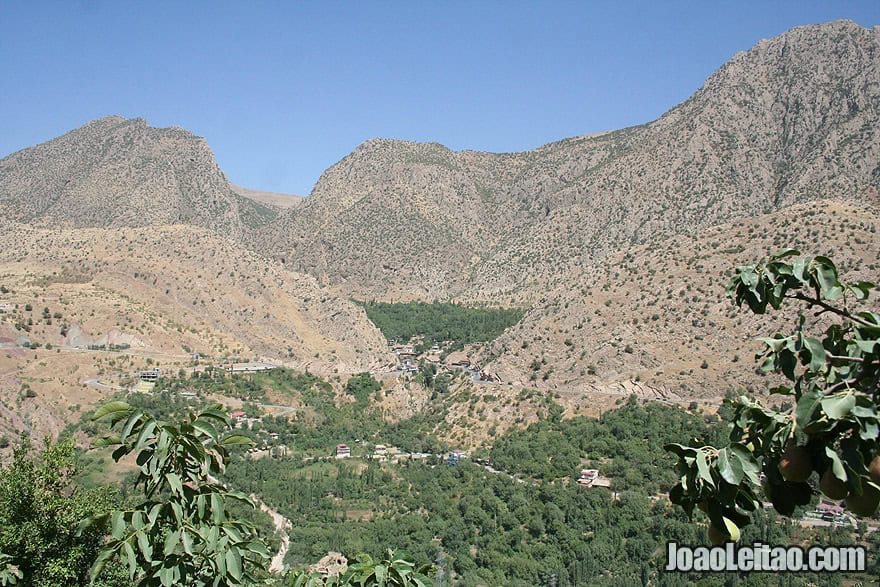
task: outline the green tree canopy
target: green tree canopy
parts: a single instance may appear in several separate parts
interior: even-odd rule
[[[77,533],[77,523],[82,519],[109,510],[115,503],[115,490],[108,487],[89,489],[77,488],[72,481],[75,470],[75,448],[72,440],[68,438],[56,443],[47,440],[42,451],[35,457],[32,447],[27,443],[20,444],[14,449],[12,462],[7,467],[0,467],[0,584],[12,583],[24,586],[57,587],[88,584],[89,569],[98,556],[106,528],[105,524],[95,524],[86,531]]]

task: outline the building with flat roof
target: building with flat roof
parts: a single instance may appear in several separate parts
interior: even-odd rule
[[[148,382],[155,382],[160,377],[161,373],[160,369],[155,368],[153,369],[145,370],[140,372],[140,380]]]

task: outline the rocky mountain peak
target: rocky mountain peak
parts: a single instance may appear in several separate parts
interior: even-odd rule
[[[281,216],[267,228],[264,243],[299,268],[356,296],[443,298],[449,296],[484,299],[503,293],[516,300],[528,300],[581,266],[595,263],[612,251],[823,198],[876,200],[880,181],[880,36],[877,29],[866,29],[848,20],[794,29],[736,55],[713,75],[693,96],[651,123],[621,130],[566,139],[525,153],[495,154],[470,151],[454,152],[438,144],[374,139],[364,143],[323,174],[306,204]]]
[[[178,224],[193,224],[221,231],[234,237],[241,237],[247,226],[258,226],[274,216],[273,209],[233,193],[205,140],[179,127],[153,128],[143,118],[129,119],[117,116],[108,116],[91,122],[48,142],[17,152],[0,161],[0,201],[12,219],[50,226],[81,227],[110,227]]]

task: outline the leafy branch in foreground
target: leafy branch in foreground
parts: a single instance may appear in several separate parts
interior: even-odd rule
[[[23,573],[13,561],[11,556],[6,554],[0,553],[0,586],[14,585],[23,578]]]
[[[245,585],[255,581],[255,572],[263,571],[269,555],[264,544],[257,539],[254,527],[250,523],[230,518],[226,503],[237,501],[254,507],[254,503],[244,494],[226,489],[214,479],[223,471],[229,457],[228,446],[250,444],[249,438],[239,435],[221,436],[221,432],[231,427],[230,417],[221,406],[213,406],[178,423],[163,422],[123,402],[110,402],[97,410],[94,420],[110,423],[111,428],[121,423],[121,432],[100,438],[94,446],[117,446],[112,455],[117,462],[128,454],[135,454],[139,468],[136,485],[143,488],[145,500],[132,510],[113,512],[84,521],[83,528],[97,521],[110,521],[111,537],[92,568],[92,578],[97,577],[105,563],[117,554],[127,563],[131,579],[139,586],[173,585],[212,586],[216,587]]]
[[[333,577],[326,577],[318,573],[296,572],[289,578],[288,587],[432,587],[433,581],[427,576],[435,571],[433,565],[426,565],[416,568],[415,564],[395,557],[393,551],[388,550],[386,560],[376,561],[366,554],[357,555],[357,562],[349,567],[341,575]]]
[[[664,448],[678,456],[677,467],[681,477],[670,493],[670,499],[691,515],[695,507],[703,510],[710,518],[709,535],[714,544],[739,539],[739,529],[750,522],[749,513],[761,507],[759,486],[779,513],[790,517],[798,505],[806,505],[815,491],[809,481],[814,471],[818,474],[820,491],[831,499],[844,500],[849,511],[860,516],[874,516],[880,504],[880,383],[880,315],[870,311],[853,311],[851,303],[866,301],[875,285],[869,282],[841,283],[834,263],[827,257],[804,258],[795,250],[788,248],[761,264],[740,266],[730,282],[726,292],[740,308],[744,302],[755,315],[793,303],[801,305],[796,330],[788,336],[778,334],[760,339],[766,347],[757,357],[762,373],[781,373],[788,381],[770,392],[794,397],[794,405],[783,412],[743,396],[734,402],[730,445],[724,448],[668,445]],[[811,336],[805,329],[804,309],[830,323],[821,336]]]

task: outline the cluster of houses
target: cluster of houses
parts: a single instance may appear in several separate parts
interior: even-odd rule
[[[825,522],[829,522],[836,527],[842,527],[855,526],[854,521],[846,515],[846,509],[841,505],[826,502],[823,500],[816,506],[815,511],[806,514],[807,517],[818,518]]]
[[[462,451],[458,450],[452,450],[447,456],[446,462],[449,467],[453,467],[457,466],[460,461],[468,456],[467,454]]]
[[[582,469],[576,482],[580,485],[588,487],[601,487],[610,488],[611,484],[610,479],[599,476],[599,471],[595,469]]]
[[[420,354],[416,352],[416,346],[422,343],[421,337],[413,337],[407,344],[390,343],[391,349],[398,358],[398,368],[405,373],[416,373],[419,369],[419,364],[423,361],[428,364],[433,364],[439,367],[444,367],[449,370],[458,369],[467,369],[471,367],[471,362],[467,355],[461,351],[449,353],[443,360],[442,356],[444,351],[453,345],[455,341],[445,341],[440,344],[434,344],[426,351]]]
[[[278,458],[286,456],[289,452],[287,445],[277,443],[280,435],[276,432],[271,432],[267,434],[268,438],[263,437],[264,444],[262,448],[254,447],[248,449],[248,455],[252,458],[261,458],[267,456]],[[230,412],[230,416],[236,429],[246,430],[252,430],[255,423],[263,421],[258,417],[248,417],[245,411],[238,411]],[[265,431],[260,435],[266,435]]]
[[[244,411],[235,411],[230,413],[230,418],[232,419],[234,427],[237,429],[243,429],[252,430],[255,422],[261,422],[262,419],[258,417],[248,417]],[[277,432],[275,436],[277,439]]]
[[[432,453],[410,452],[405,452],[396,447],[382,444],[377,444],[374,448],[373,453],[366,458],[379,461],[397,463],[402,459],[415,460],[425,460],[432,456],[436,456],[440,458],[445,458],[448,465],[455,466],[463,458],[467,457],[467,454],[458,450],[454,450],[446,455],[433,455]],[[346,444],[337,444],[335,448],[334,455],[336,459],[352,458],[352,451],[350,446]]]
[[[139,379],[142,381],[155,383],[161,375],[161,370],[157,368],[145,370],[139,373]]]

